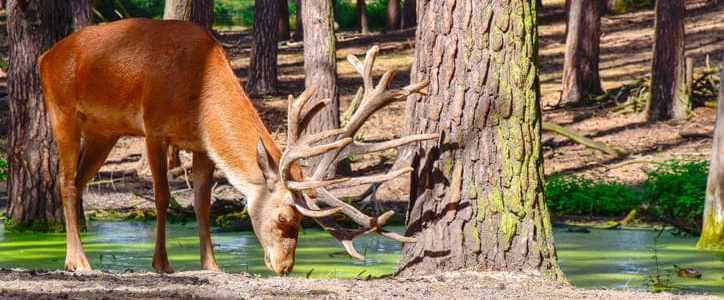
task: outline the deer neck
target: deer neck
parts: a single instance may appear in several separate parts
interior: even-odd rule
[[[236,77],[224,57],[224,62],[213,64],[207,70],[201,95],[200,109],[201,113],[199,123],[203,142],[209,156],[224,173],[231,184],[245,195],[250,212],[255,206],[265,205],[265,203],[259,203],[266,191],[266,186],[263,174],[256,161],[256,144],[261,139],[274,163],[278,165],[281,154],[280,150],[264,125],[247,94],[240,85]]]

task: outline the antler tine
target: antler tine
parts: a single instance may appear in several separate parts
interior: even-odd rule
[[[299,130],[298,134],[302,134],[302,131],[306,129],[313,118],[327,105],[331,102],[331,99],[323,99],[314,104],[312,107],[305,112],[301,114],[302,117],[300,123],[298,130]]]
[[[353,154],[358,155],[381,151],[405,145],[410,143],[427,140],[435,139],[439,138],[439,134],[416,134],[383,142],[373,143],[362,143],[354,142],[343,149],[339,156],[336,158],[335,163],[345,159]]]
[[[329,184],[328,187],[341,188],[345,188],[363,185],[383,182],[388,181],[395,178],[414,170],[410,167],[408,167],[385,173],[367,176],[358,177],[350,178],[346,180]]]
[[[295,99],[294,99],[292,95],[289,95],[288,100],[288,139],[290,144],[297,140],[301,131],[299,127],[300,125],[300,115],[303,108],[306,104],[311,98],[316,90],[316,86],[310,86],[300,95]]]

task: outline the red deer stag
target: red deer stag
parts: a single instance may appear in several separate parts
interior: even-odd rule
[[[368,144],[352,142],[355,134],[372,113],[390,103],[422,90],[428,83],[419,83],[394,91],[386,90],[395,72],[387,71],[375,87],[372,81],[372,67],[377,51],[376,47],[369,51],[363,64],[351,55],[349,60],[364,79],[364,96],[355,114],[343,128],[310,135],[304,135],[306,125],[328,101],[306,104],[314,92],[312,87],[296,99],[289,99],[287,148],[283,154],[265,127],[235,75],[221,46],[205,31],[187,22],[128,19],[98,26],[90,26],[63,39],[41,57],[39,67],[45,99],[60,158],[59,182],[64,208],[67,245],[65,268],[72,271],[91,270],[81,243],[78,224],[79,200],[85,185],[99,169],[120,136],[144,136],[153,180],[155,205],[157,213],[157,231],[152,265],[155,271],[163,273],[172,272],[165,245],[165,220],[170,196],[167,178],[167,148],[171,145],[193,152],[194,207],[199,228],[201,265],[204,270],[219,270],[212,249],[209,217],[212,174],[215,166],[223,170],[230,182],[246,196],[249,215],[256,234],[264,250],[266,265],[277,274],[286,274],[292,271],[298,233],[302,216],[314,217],[327,231],[341,241],[352,257],[363,258],[352,246],[351,240],[360,234],[374,232],[401,242],[414,242],[409,238],[382,229],[391,212],[378,217],[370,217],[335,197],[327,188],[368,184],[385,181],[409,171],[404,169],[373,176],[331,179],[323,178],[336,163],[352,154],[384,150],[417,141],[433,139],[438,135],[415,135],[380,143]],[[303,177],[298,160],[321,154],[322,161],[310,177]],[[342,212],[360,225],[361,229],[351,230],[340,227],[330,215]]]

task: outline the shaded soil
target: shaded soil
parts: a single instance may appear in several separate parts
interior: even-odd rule
[[[225,274],[202,272],[182,272],[171,275],[143,274],[115,274],[96,272],[85,274],[75,274],[64,272],[39,273],[32,271],[15,270],[11,271],[0,271],[0,281],[4,282],[0,289],[0,296],[4,299],[176,299],[323,299],[536,299],[544,298],[554,299],[677,299],[674,295],[666,293],[655,294],[631,291],[595,290],[577,288],[561,283],[544,280],[527,275],[496,272],[473,273],[469,272],[445,273],[429,276],[364,280],[314,279],[276,277],[268,278],[256,278],[247,274]],[[720,299],[715,296],[695,296],[687,295],[686,299]]]

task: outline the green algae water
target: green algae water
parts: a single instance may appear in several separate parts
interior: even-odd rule
[[[554,231],[560,263],[569,281],[576,286],[598,288],[636,289],[645,290],[646,275],[655,269],[652,248],[656,231],[606,230],[591,230],[590,234],[572,233],[558,229]],[[349,258],[337,241],[320,229],[307,229],[300,235],[294,271],[295,276],[353,278],[375,277],[391,274],[396,270],[401,248],[400,244],[374,235],[367,235],[355,240],[356,248],[368,257],[364,262]],[[152,271],[150,267],[155,233],[155,222],[88,221],[88,232],[83,235],[84,245],[89,259],[94,269],[116,272],[131,270],[135,272]],[[665,232],[658,241],[660,272],[674,271],[673,266],[698,269],[703,275],[701,279],[678,278],[673,273],[671,285],[675,292],[724,294],[724,252],[704,252],[695,250],[696,237],[678,237]],[[65,234],[4,233],[0,225],[0,268],[17,268],[50,270],[63,268],[65,249]],[[218,262],[224,271],[233,273],[244,272],[266,276],[273,275],[266,268],[263,261],[263,252],[253,232],[213,233],[213,241]],[[167,244],[170,262],[176,271],[195,270],[200,269],[197,230],[194,223],[186,224],[169,224],[167,228]],[[402,228],[390,228],[401,233]]]

